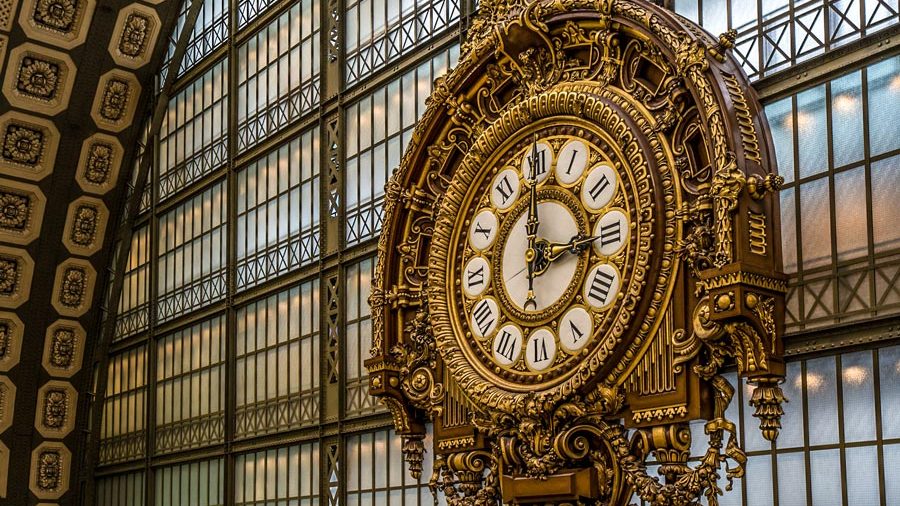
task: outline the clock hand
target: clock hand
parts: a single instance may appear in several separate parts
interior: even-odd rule
[[[601,236],[586,236],[579,234],[571,238],[569,242],[565,243],[552,243],[545,240],[538,240],[535,248],[539,253],[537,256],[542,260],[541,265],[538,266],[539,274],[543,273],[550,264],[567,252],[572,254],[577,255],[588,249],[591,243],[601,238]]]
[[[526,266],[528,273],[528,291],[526,300],[524,305],[524,309],[528,310],[530,306],[535,309],[537,307],[535,299],[534,288],[535,262],[537,255],[535,248],[536,237],[539,224],[536,193],[537,179],[536,166],[537,158],[537,146],[535,137],[531,157],[529,163],[531,170],[531,182],[529,192],[529,202],[528,215],[526,223],[526,232],[528,240],[528,248],[525,254]]]

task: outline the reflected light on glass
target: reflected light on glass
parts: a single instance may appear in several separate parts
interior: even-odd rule
[[[858,99],[853,94],[847,93],[843,93],[835,96],[833,103],[835,110],[844,114],[856,111]]]
[[[892,91],[900,91],[900,74],[893,76],[889,86]]]
[[[806,381],[807,391],[811,392],[815,392],[822,388],[824,383],[824,379],[821,375],[814,373],[807,373],[806,377]],[[802,387],[802,380],[799,376],[795,381],[795,385],[798,389]]]
[[[857,386],[863,384],[869,376],[869,369],[861,366],[851,366],[844,369],[842,375],[845,382],[850,385],[855,385]]]
[[[798,131],[805,131],[812,127],[814,122],[812,115],[806,112],[802,111],[797,111],[796,118],[797,125]]]
[[[900,361],[899,359],[895,365],[895,371],[899,376],[900,374]]]

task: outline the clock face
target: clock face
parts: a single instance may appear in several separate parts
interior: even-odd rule
[[[632,271],[635,202],[627,190],[633,186],[630,173],[603,137],[583,129],[576,134],[558,132],[559,128],[548,127],[537,131],[523,132],[495,154],[488,169],[480,171],[468,188],[458,214],[459,229],[453,236],[448,264],[458,289],[448,294],[464,339],[461,345],[470,361],[477,361],[484,374],[493,376],[494,383],[512,391],[557,383],[584,360],[613,325]]]

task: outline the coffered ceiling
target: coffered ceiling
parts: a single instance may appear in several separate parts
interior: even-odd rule
[[[91,473],[82,466],[87,447],[92,354],[99,334],[100,307],[108,280],[109,255],[120,208],[126,195],[126,185],[154,79],[179,7],[176,0],[138,2],[85,0],[0,0],[0,68],[2,72],[0,103],[0,498],[11,504],[79,504],[82,477]]]

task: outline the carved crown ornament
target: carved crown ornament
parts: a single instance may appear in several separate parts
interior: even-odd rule
[[[525,504],[628,504],[633,494],[654,505],[718,504],[720,475],[730,480],[743,475],[746,457],[725,414],[736,389],[719,372],[732,364],[753,391],[751,402],[764,437],[774,441],[780,428],[785,278],[781,270],[777,191],[781,187],[768,126],[753,88],[730,53],[735,33],[713,37],[691,22],[644,0],[482,1],[456,67],[437,81],[403,159],[386,186],[385,216],[370,300],[373,319],[369,390],[390,409],[412,475],[421,476],[427,422],[434,426],[432,490],[453,505]],[[687,463],[692,441],[687,422],[704,419],[708,450],[698,464]],[[647,471],[648,457],[660,464],[657,476]]]

